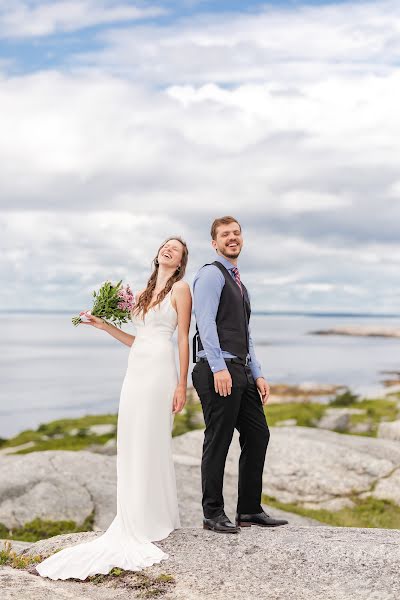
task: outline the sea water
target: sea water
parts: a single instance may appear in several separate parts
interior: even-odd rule
[[[0,314],[1,333],[0,342],[0,437],[9,437],[24,429],[35,428],[41,423],[60,418],[70,418],[89,414],[117,412],[120,392],[130,348],[104,332],[88,325],[73,326],[71,322],[72,313],[4,313]],[[386,377],[381,371],[400,370],[400,339],[390,338],[314,335],[309,332],[339,326],[356,325],[400,327],[400,318],[392,318],[351,316],[282,314],[252,314],[251,329],[258,359],[269,383],[299,384],[303,383],[336,384],[349,386],[354,392],[373,397],[383,390],[382,380]],[[149,367],[148,378],[157,377],[158,365],[156,361]],[[125,324],[122,330],[134,334],[133,325]],[[193,318],[190,335],[193,336]]]

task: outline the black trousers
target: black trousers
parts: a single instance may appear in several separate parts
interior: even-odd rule
[[[261,513],[262,477],[266,452],[270,435],[260,395],[249,367],[237,363],[227,362],[227,366],[232,378],[232,387],[231,394],[224,397],[215,392],[213,374],[207,362],[197,362],[192,370],[192,381],[201,401],[206,428],[205,427],[201,468],[203,513],[205,518],[215,518],[224,511],[223,488],[223,481],[226,459],[235,427],[239,432],[240,450],[237,511],[241,513]]]

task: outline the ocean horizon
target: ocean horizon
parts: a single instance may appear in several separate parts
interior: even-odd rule
[[[252,315],[287,315],[329,317],[341,317],[350,318],[354,317],[371,318],[400,318],[400,313],[359,312],[339,311],[321,311],[315,310],[305,311],[283,310],[279,311],[275,310],[252,310]],[[70,310],[72,309],[0,309],[0,314],[65,314],[78,315],[82,309]],[[194,314],[192,310],[192,315]]]

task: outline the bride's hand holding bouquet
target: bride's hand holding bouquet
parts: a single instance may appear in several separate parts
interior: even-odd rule
[[[113,322],[119,327],[130,320],[131,316],[131,312],[135,304],[135,298],[129,284],[124,287],[121,280],[114,286],[108,279],[101,287],[98,292],[93,291],[94,302],[91,310],[81,311],[78,316],[72,318],[72,323],[76,326],[80,324],[90,325],[100,329],[105,329],[109,321]]]

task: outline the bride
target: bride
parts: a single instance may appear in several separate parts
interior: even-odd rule
[[[167,559],[168,555],[152,542],[166,538],[173,530],[181,527],[178,506],[175,475],[172,453],[171,432],[175,413],[180,412],[185,404],[189,358],[188,336],[191,317],[192,300],[189,285],[183,280],[188,258],[188,250],[184,241],[176,237],[167,240],[159,249],[153,262],[154,268],[145,289],[139,292],[131,316],[136,336],[131,335],[97,317],[87,315],[89,321],[84,323],[105,331],[130,348],[127,368],[120,395],[117,428],[117,513],[107,530],[95,539],[61,549],[35,566],[39,575],[55,579],[77,578],[83,580],[94,574],[106,574],[114,567],[135,571]],[[174,348],[171,337],[178,326],[179,378],[176,369]]]

